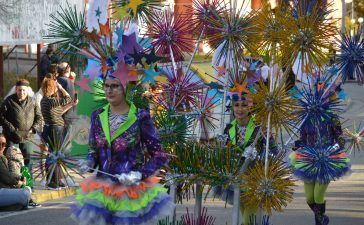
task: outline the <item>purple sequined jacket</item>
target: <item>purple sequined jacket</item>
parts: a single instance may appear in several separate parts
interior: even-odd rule
[[[112,174],[116,174],[127,173],[131,171],[137,171],[141,172],[144,178],[152,175],[162,166],[167,163],[167,155],[161,148],[160,142],[154,125],[148,112],[144,110],[139,110],[131,103],[127,121],[122,124],[112,137],[110,137],[108,114],[109,105],[99,109],[94,112],[91,117],[91,124],[89,142],[90,147],[88,157],[94,166],[98,166],[100,170]],[[98,172],[97,177],[105,176]]]

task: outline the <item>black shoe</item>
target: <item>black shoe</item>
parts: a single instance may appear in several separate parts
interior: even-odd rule
[[[30,200],[28,204],[28,206],[35,207],[33,208],[37,207],[41,207],[41,205],[35,202],[31,199]]]
[[[51,183],[47,184],[47,189],[50,190],[59,190],[60,189],[58,185],[54,183]]]

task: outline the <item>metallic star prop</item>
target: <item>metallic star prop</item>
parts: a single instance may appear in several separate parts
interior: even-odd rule
[[[130,3],[126,5],[125,4],[125,8],[131,8],[133,10],[134,16],[136,16],[138,12],[137,9],[138,11],[138,6],[144,3],[144,1],[142,0],[130,0]]]
[[[250,93],[250,90],[246,88],[247,84],[245,81],[244,83],[240,84],[239,83],[235,83],[234,87],[231,90],[231,92],[246,93]]]
[[[154,65],[152,64],[150,64],[147,70],[144,70],[144,75],[142,81],[144,83],[146,83],[148,81],[151,83],[149,84],[155,85],[155,76],[159,75],[160,73],[161,72],[154,71]]]
[[[80,88],[80,94],[83,95],[84,91],[86,91],[90,93],[92,92],[91,87],[90,89],[89,84],[91,80],[89,77],[87,78],[82,74],[84,73],[81,73],[80,80],[76,81],[76,83]]]
[[[117,69],[111,74],[114,76],[118,78],[121,82],[124,87],[127,85],[129,81],[137,81],[138,79],[138,77],[136,76],[129,76],[130,69],[126,63],[119,61],[118,65],[117,63]]]
[[[120,7],[116,2],[114,5],[113,3],[115,11],[113,15],[112,16],[113,19],[122,21],[126,15],[127,16],[129,14],[127,9],[124,7]]]

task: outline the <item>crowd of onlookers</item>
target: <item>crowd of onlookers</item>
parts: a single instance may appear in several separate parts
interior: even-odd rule
[[[48,146],[40,150],[45,150],[52,152],[56,142],[62,141],[66,133],[71,129],[72,125],[76,118],[75,108],[78,103],[77,95],[74,85],[75,76],[67,62],[59,62],[57,57],[54,56],[54,49],[50,46],[42,58],[40,64],[40,70],[38,75],[42,81],[40,90],[34,94],[27,79],[21,79],[16,82],[15,87],[8,93],[1,105],[0,112],[0,125],[3,131],[0,134],[0,210],[9,209],[19,209],[39,206],[31,198],[33,186],[31,153],[33,152],[34,135],[38,134],[43,142],[43,146]],[[56,175],[50,176],[51,172],[47,170],[49,166],[46,161],[44,166],[46,173],[46,188],[53,189],[66,186],[63,182],[56,178]]]

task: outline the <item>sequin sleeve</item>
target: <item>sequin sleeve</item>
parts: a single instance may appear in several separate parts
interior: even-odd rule
[[[158,138],[156,130],[154,125],[148,112],[142,109],[139,115],[140,122],[141,140],[142,144],[146,147],[150,157],[148,161],[141,167],[141,172],[144,178],[153,175],[159,168],[167,163],[168,159],[166,153],[162,150],[159,138]]]
[[[96,140],[95,137],[96,124],[98,117],[99,114],[97,110],[96,112],[93,113],[91,117],[91,124],[89,134],[89,146],[87,158],[89,166],[92,167],[94,167],[98,161],[97,158]]]

